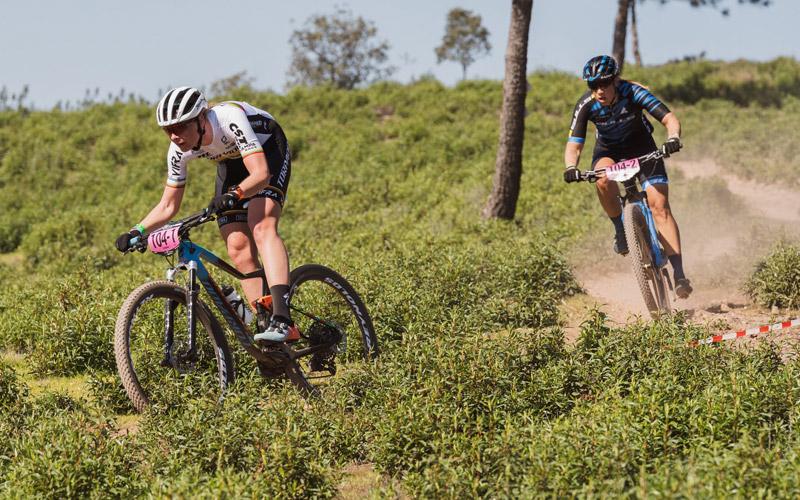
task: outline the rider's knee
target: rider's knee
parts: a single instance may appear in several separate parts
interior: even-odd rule
[[[279,237],[277,230],[277,221],[273,221],[267,218],[252,226],[251,230],[255,239],[261,241]]]
[[[671,212],[669,207],[665,204],[656,204],[650,207],[652,213],[655,218],[661,220],[666,220],[670,216]]]
[[[249,262],[253,258],[251,249],[251,245],[249,237],[243,233],[234,233],[229,236],[226,243],[227,249],[230,257],[236,265]]]

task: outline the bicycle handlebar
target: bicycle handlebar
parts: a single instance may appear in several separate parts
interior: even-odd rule
[[[169,222],[164,225],[180,225],[179,235],[183,237],[187,236],[190,230],[201,225],[216,219],[216,214],[210,213],[209,207],[180,220]],[[141,237],[132,239],[129,248],[125,253],[136,251],[145,252],[148,247],[148,239],[145,235]]]
[[[604,177],[606,168],[596,170],[578,171],[582,181],[595,182],[600,178]],[[657,160],[663,158],[670,157],[660,148],[652,152],[636,158],[640,163]]]

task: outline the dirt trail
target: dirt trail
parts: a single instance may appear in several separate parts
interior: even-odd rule
[[[693,321],[709,325],[715,333],[754,326],[783,318],[781,313],[766,311],[751,304],[740,290],[754,263],[768,252],[780,238],[800,241],[800,191],[744,179],[731,174],[710,160],[694,162],[671,161],[668,165],[671,176],[671,205],[681,230],[685,269],[696,290],[688,300],[673,300],[673,307],[686,312]],[[589,295],[580,299],[578,304],[568,305],[568,338],[577,335],[576,325],[583,315],[577,311],[593,304],[600,305],[614,323],[624,324],[638,316],[649,317],[627,260],[613,254],[610,247],[613,229],[603,221],[596,231],[604,235],[590,239],[579,255],[593,254],[604,263],[600,266],[575,266],[578,279]]]
[[[698,162],[675,162],[670,167],[678,169],[685,177],[684,182],[700,178],[718,178],[723,180],[731,193],[742,198],[747,208],[753,213],[772,220],[791,223],[800,223],[800,191],[793,190],[788,188],[775,185],[765,184],[752,180],[743,179],[727,172],[713,161],[707,160]]]

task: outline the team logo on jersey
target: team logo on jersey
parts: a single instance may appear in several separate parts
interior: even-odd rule
[[[231,123],[229,127],[236,137],[236,141],[242,145],[246,145],[248,141],[245,137],[244,133],[235,123]]]
[[[182,158],[183,153],[179,151],[175,151],[173,155],[171,156],[170,161],[170,166],[171,172],[173,176],[178,176],[180,171],[180,162]]]

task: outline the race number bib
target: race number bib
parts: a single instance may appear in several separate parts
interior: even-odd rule
[[[633,178],[640,170],[640,166],[638,158],[633,158],[635,159],[621,161],[605,168],[605,173],[607,178],[612,181],[623,182]]]
[[[176,249],[180,243],[179,233],[180,225],[174,225],[162,228],[152,233],[148,237],[148,248],[154,253],[160,254],[167,253]]]

